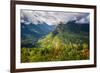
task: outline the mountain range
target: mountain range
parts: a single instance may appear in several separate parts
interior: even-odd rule
[[[33,47],[35,43],[42,39],[45,39],[47,35],[48,36],[50,34],[52,34],[52,37],[60,35],[61,35],[65,36],[63,38],[63,40],[67,38],[68,36],[68,35],[72,34],[73,36],[73,34],[80,38],[80,36],[83,37],[81,36],[86,37],[88,38],[89,34],[89,23],[78,23],[74,20],[72,21],[70,21],[66,23],[61,22],[57,25],[48,25],[48,24],[44,22],[41,24],[42,23],[35,24],[31,23],[27,25],[25,23],[21,23],[21,47]],[[60,39],[62,36],[59,36]],[[74,38],[75,38],[75,36],[71,37]]]

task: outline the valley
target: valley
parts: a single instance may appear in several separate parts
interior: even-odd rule
[[[61,22],[57,25],[56,26],[54,25],[49,25],[45,23],[41,24],[36,24],[38,25],[32,24],[29,25],[21,24],[21,31],[22,29],[21,34],[22,32],[21,36],[22,38],[21,41],[21,62],[25,63],[26,62],[37,62],[54,61],[61,61],[78,60],[84,60],[89,59],[89,23],[76,23],[76,21],[70,21],[66,23]]]

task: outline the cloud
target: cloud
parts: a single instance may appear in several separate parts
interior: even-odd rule
[[[85,13],[71,12],[61,12],[47,11],[39,11],[25,10],[21,10],[21,22],[24,23],[28,24],[31,23],[36,24],[45,22],[50,25],[56,25],[60,23],[60,22],[67,23],[68,21],[75,20],[79,21],[80,20],[82,22],[88,21],[89,23],[89,19],[88,18],[84,20],[85,19],[81,19],[87,16],[89,17],[89,13]]]
[[[76,21],[76,23],[89,23],[90,19],[89,15],[88,15],[86,16],[85,16]]]

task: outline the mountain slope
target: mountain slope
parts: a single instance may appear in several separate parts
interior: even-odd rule
[[[88,26],[88,23],[87,25],[83,24],[77,24],[74,22],[69,22],[65,24],[61,23],[57,26],[56,26],[55,30],[54,30],[43,37],[39,39],[38,40],[35,44],[35,45],[30,48],[29,47],[27,48],[21,48],[21,62],[39,62],[54,61],[64,61],[75,60],[73,61],[78,60],[85,60],[89,59],[89,33],[90,32],[86,31],[90,29],[88,27],[85,31],[86,26]]]
[[[63,45],[73,43],[71,44],[76,44],[74,43],[79,44],[85,43],[88,44],[89,42],[89,24],[88,23],[84,23],[80,24],[82,23],[78,24],[80,23],[75,23],[75,21],[71,21],[65,24],[61,23],[57,26],[55,30],[50,33],[43,38],[39,40],[38,41],[39,45],[41,46],[41,45],[46,47],[47,45],[48,47],[47,43],[51,45],[51,43],[53,47],[54,46],[57,44],[54,44],[58,42],[58,45],[63,44]]]
[[[59,24],[53,32],[65,32],[74,33],[78,33],[82,32],[87,33],[89,32],[89,23],[77,23],[74,21],[69,21],[69,22],[65,24],[61,23]]]

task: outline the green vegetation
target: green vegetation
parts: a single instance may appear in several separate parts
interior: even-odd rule
[[[34,32],[34,37],[26,35],[30,38],[24,40],[22,38],[21,47],[21,62],[25,63],[26,62],[38,62],[55,61],[60,61],[77,60],[84,60],[89,59],[89,24],[78,24],[73,21],[71,21],[65,24],[62,23],[58,24],[56,28],[54,28],[54,30],[49,32],[49,33],[45,35],[40,38],[36,37],[39,36],[35,33]],[[28,33],[31,31],[28,31],[21,29],[22,30],[26,33],[27,31]],[[33,32],[31,32],[32,34],[30,35],[33,35]],[[24,39],[25,39],[25,35],[24,34]],[[47,30],[46,28],[45,32]]]
[[[40,39],[36,42],[35,46],[34,46],[31,48],[21,48],[21,62],[25,63],[26,62],[37,62],[52,61],[61,61],[76,60],[82,60],[89,59],[89,44],[88,40],[89,38],[87,34],[87,36],[83,34],[83,36],[80,32],[79,34],[73,33],[63,32],[63,33],[59,31],[59,34],[56,34],[56,35],[53,33],[52,32],[47,35],[44,37]]]

